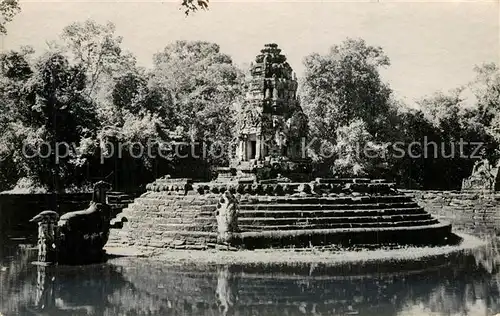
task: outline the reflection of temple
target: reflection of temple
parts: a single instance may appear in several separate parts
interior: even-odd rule
[[[258,178],[272,177],[272,170],[277,170],[281,173],[305,172],[307,165],[307,158],[303,152],[301,146],[307,134],[307,118],[300,107],[297,95],[297,79],[286,59],[276,44],[266,44],[251,66],[250,75],[246,85],[247,91],[245,100],[242,105],[242,111],[239,120],[238,133],[239,143],[235,158],[231,164],[240,172],[240,176],[247,176],[252,177],[256,169],[264,171]]]
[[[437,315],[478,315],[470,308],[475,306],[490,311],[482,315],[493,315],[500,311],[499,254],[498,245],[470,253],[439,257],[435,260],[414,261],[403,267],[400,262],[333,266],[312,264],[272,265],[239,265],[231,264],[220,266],[197,264],[188,265],[182,264],[176,265],[139,259],[117,259],[108,264],[91,265],[79,267],[51,267],[43,269],[28,264],[33,256],[15,262],[8,272],[0,273],[0,312],[6,315],[196,315],[393,315],[409,315],[406,310],[415,310],[417,315],[437,313]]]

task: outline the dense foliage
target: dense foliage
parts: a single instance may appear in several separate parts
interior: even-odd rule
[[[12,21],[15,15],[20,12],[19,1],[17,0],[1,0],[0,3],[0,34],[5,35],[7,32],[6,25],[7,23]]]
[[[302,83],[302,94],[304,107],[310,118],[311,136],[317,140],[311,154],[316,162],[320,174],[343,176],[382,176],[391,178],[406,187],[445,189],[459,189],[463,178],[469,176],[474,162],[480,159],[488,159],[495,164],[498,157],[500,110],[500,73],[496,64],[487,64],[476,68],[477,77],[467,85],[448,92],[437,92],[418,101],[414,108],[395,100],[389,87],[381,79],[379,72],[381,68],[389,66],[389,60],[381,48],[367,45],[363,40],[348,39],[340,45],[333,46],[326,55],[313,54],[305,58],[306,73]],[[325,145],[333,148],[333,154],[325,154]]]
[[[169,44],[153,58],[153,67],[147,70],[137,66],[134,56],[122,49],[122,37],[116,35],[114,24],[99,25],[91,20],[66,26],[60,38],[45,53],[36,55],[30,47],[0,54],[0,191],[17,186],[34,186],[52,190],[84,187],[95,180],[108,177],[118,189],[136,189],[155,178],[169,173],[174,176],[209,177],[212,167],[227,165],[233,148],[238,104],[243,95],[242,86],[243,74],[216,43],[179,41]],[[476,68],[477,75],[469,84],[451,91],[424,97],[415,104],[405,104],[395,98],[389,86],[381,79],[380,70],[391,65],[382,48],[369,45],[362,40],[348,39],[323,55],[315,53],[305,58],[305,75],[301,83],[301,103],[309,119],[310,138],[314,141],[310,154],[314,160],[317,174],[324,176],[365,176],[388,177],[406,187],[453,189],[459,187],[463,178],[469,175],[473,164],[480,157],[496,163],[500,138],[500,72],[496,64],[486,64]],[[212,144],[224,149],[222,153],[205,152]],[[461,153],[451,147],[461,142],[468,143]],[[470,143],[482,143],[480,151]],[[419,142],[420,146],[408,147],[413,142]]]
[[[64,29],[60,41],[51,47],[50,51],[37,58],[33,57],[32,51],[3,53],[0,57],[1,75],[0,156],[2,160],[0,167],[2,189],[10,188],[21,179],[52,190],[61,190],[73,185],[84,186],[90,181],[110,175],[116,186],[125,189],[137,187],[165,173],[180,174],[191,172],[191,176],[209,174],[209,167],[228,163],[228,154],[213,159],[210,155],[202,156],[197,147],[194,156],[191,149],[184,146],[182,154],[187,153],[187,159],[179,159],[174,153],[179,142],[191,143],[231,142],[236,117],[233,105],[240,92],[241,72],[233,65],[230,57],[220,52],[219,46],[213,43],[180,41],[167,46],[163,51],[155,56],[153,69],[147,70],[137,67],[133,56],[121,49],[121,38],[116,36],[113,24],[100,25],[92,21],[72,24]],[[57,148],[59,156],[53,153]],[[47,152],[50,145],[52,152]]]

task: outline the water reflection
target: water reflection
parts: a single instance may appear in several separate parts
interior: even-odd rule
[[[429,267],[415,266],[411,271],[396,272],[398,266],[352,266],[329,267],[317,265],[275,266],[241,265],[204,266],[192,264],[172,266],[142,259],[113,258],[108,263],[81,267],[42,267],[29,264],[36,257],[36,251],[14,247],[5,247],[1,251],[0,266],[4,267],[0,273],[0,311],[5,315],[430,315],[491,315],[500,312],[500,257],[498,241],[492,241],[489,246],[458,256],[452,256],[438,262],[428,262]]]

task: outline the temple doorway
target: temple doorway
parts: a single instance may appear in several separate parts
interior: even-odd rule
[[[256,146],[257,142],[254,140],[252,140],[248,143],[250,143],[250,152],[249,159],[255,159],[256,157],[256,148],[257,150]]]

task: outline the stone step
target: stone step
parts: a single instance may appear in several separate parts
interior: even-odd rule
[[[128,221],[131,222],[143,223],[152,224],[189,224],[208,225],[217,224],[217,221],[215,215],[211,217],[195,217],[191,218],[181,217],[163,217],[165,216],[155,218],[151,217],[145,217],[131,216],[127,217]]]
[[[430,219],[431,215],[426,213],[416,214],[371,215],[367,216],[330,216],[338,214],[323,214],[326,216],[318,216],[314,217],[296,213],[289,217],[273,217],[269,216],[263,217],[239,217],[238,221],[240,225],[284,225],[295,224],[300,225],[304,224],[327,223],[357,223],[380,222],[385,222],[411,220],[421,220]],[[189,218],[181,217],[162,217],[154,218],[134,217],[130,216],[127,218],[130,222],[134,222],[152,225],[152,224],[165,225],[189,225],[200,226],[207,225],[212,227],[217,225],[217,221],[215,216]],[[302,215],[299,217],[296,215]]]
[[[435,219],[428,219],[426,220],[395,221],[389,222],[354,223],[350,222],[332,223],[311,224],[281,225],[239,225],[240,230],[244,232],[259,231],[273,231],[296,230],[332,229],[345,229],[360,228],[401,227],[405,227],[422,226],[436,224],[439,222]]]
[[[175,212],[185,214],[197,214],[205,210],[203,206],[173,206],[175,207],[162,205],[158,206],[149,205],[145,205],[137,203],[128,206],[126,211],[133,212],[147,212],[156,213]],[[215,210],[216,205],[209,205],[208,210]]]
[[[170,210],[166,209],[162,210],[157,209],[159,210],[142,209],[139,207],[132,209],[129,208],[121,213],[120,216],[124,217],[130,220],[132,218],[148,218],[152,219],[161,218],[182,218],[193,219],[199,217],[214,217],[215,205],[212,211],[205,211],[185,209],[175,210]]]
[[[197,224],[199,223],[183,224],[165,223],[161,224],[157,223],[154,226],[164,232],[173,231],[185,231],[208,232],[217,232],[217,222],[215,222],[211,224]]]
[[[296,225],[300,226],[304,225],[321,224],[342,224],[375,223],[400,222],[411,221],[420,221],[432,219],[431,214],[424,214],[408,215],[373,216],[342,217],[309,217],[271,218],[265,217],[257,218],[259,217],[249,218],[238,218],[238,222],[241,227],[249,225],[252,226],[268,226],[291,225]]]
[[[313,204],[317,205],[320,204],[324,205],[329,204],[363,204],[386,203],[391,203],[414,202],[414,200],[411,196],[405,195],[386,195],[382,196],[354,196],[332,197],[318,197],[310,196],[312,197],[289,196],[285,197],[277,196],[262,197],[246,196],[242,197],[240,204],[245,204]]]
[[[357,183],[378,183],[382,182],[379,180],[374,180],[369,178],[319,178],[315,180],[315,182],[320,183],[336,184]]]
[[[273,247],[306,247],[312,245],[319,245],[338,244],[347,245],[364,244],[368,243],[373,244],[384,244],[396,241],[401,245],[442,245],[451,234],[451,225],[445,222],[429,221],[429,223],[410,226],[390,226],[390,225],[375,227],[356,227],[334,228],[310,229],[305,228],[293,229],[275,229],[269,230],[249,231],[240,233],[238,242],[243,245],[248,249],[259,249]]]
[[[240,210],[349,210],[356,209],[354,210],[370,209],[384,209],[397,208],[402,209],[419,207],[416,202],[405,202],[403,203],[385,203],[363,204],[352,204],[348,205],[334,204],[267,204],[240,204],[239,207]],[[209,207],[208,205],[203,208],[208,209]]]
[[[242,232],[278,230],[303,230],[326,229],[357,228],[397,227],[421,226],[425,225],[436,224],[438,220],[432,219],[427,220],[411,221],[376,222],[366,223],[340,222],[338,223],[297,224],[279,225],[252,225],[240,224],[239,227]],[[177,232],[181,231],[198,232],[208,232],[213,233],[217,231],[217,224],[215,223],[211,225],[189,224],[172,224],[156,224],[155,226],[161,229],[162,232]]]
[[[417,214],[428,214],[422,207],[409,207],[407,208],[372,209],[358,209],[336,210],[312,209],[305,209],[267,210],[239,210],[239,218],[264,217],[280,218],[295,217],[321,217],[360,216],[381,216],[394,215]],[[207,212],[206,216],[210,216],[208,212]]]
[[[217,200],[216,198],[210,199],[199,199],[194,201],[191,199],[181,199],[183,198],[175,199],[169,197],[165,198],[142,197],[135,199],[134,204],[157,206],[181,205],[193,205],[191,206],[202,205],[208,203],[216,204]]]

